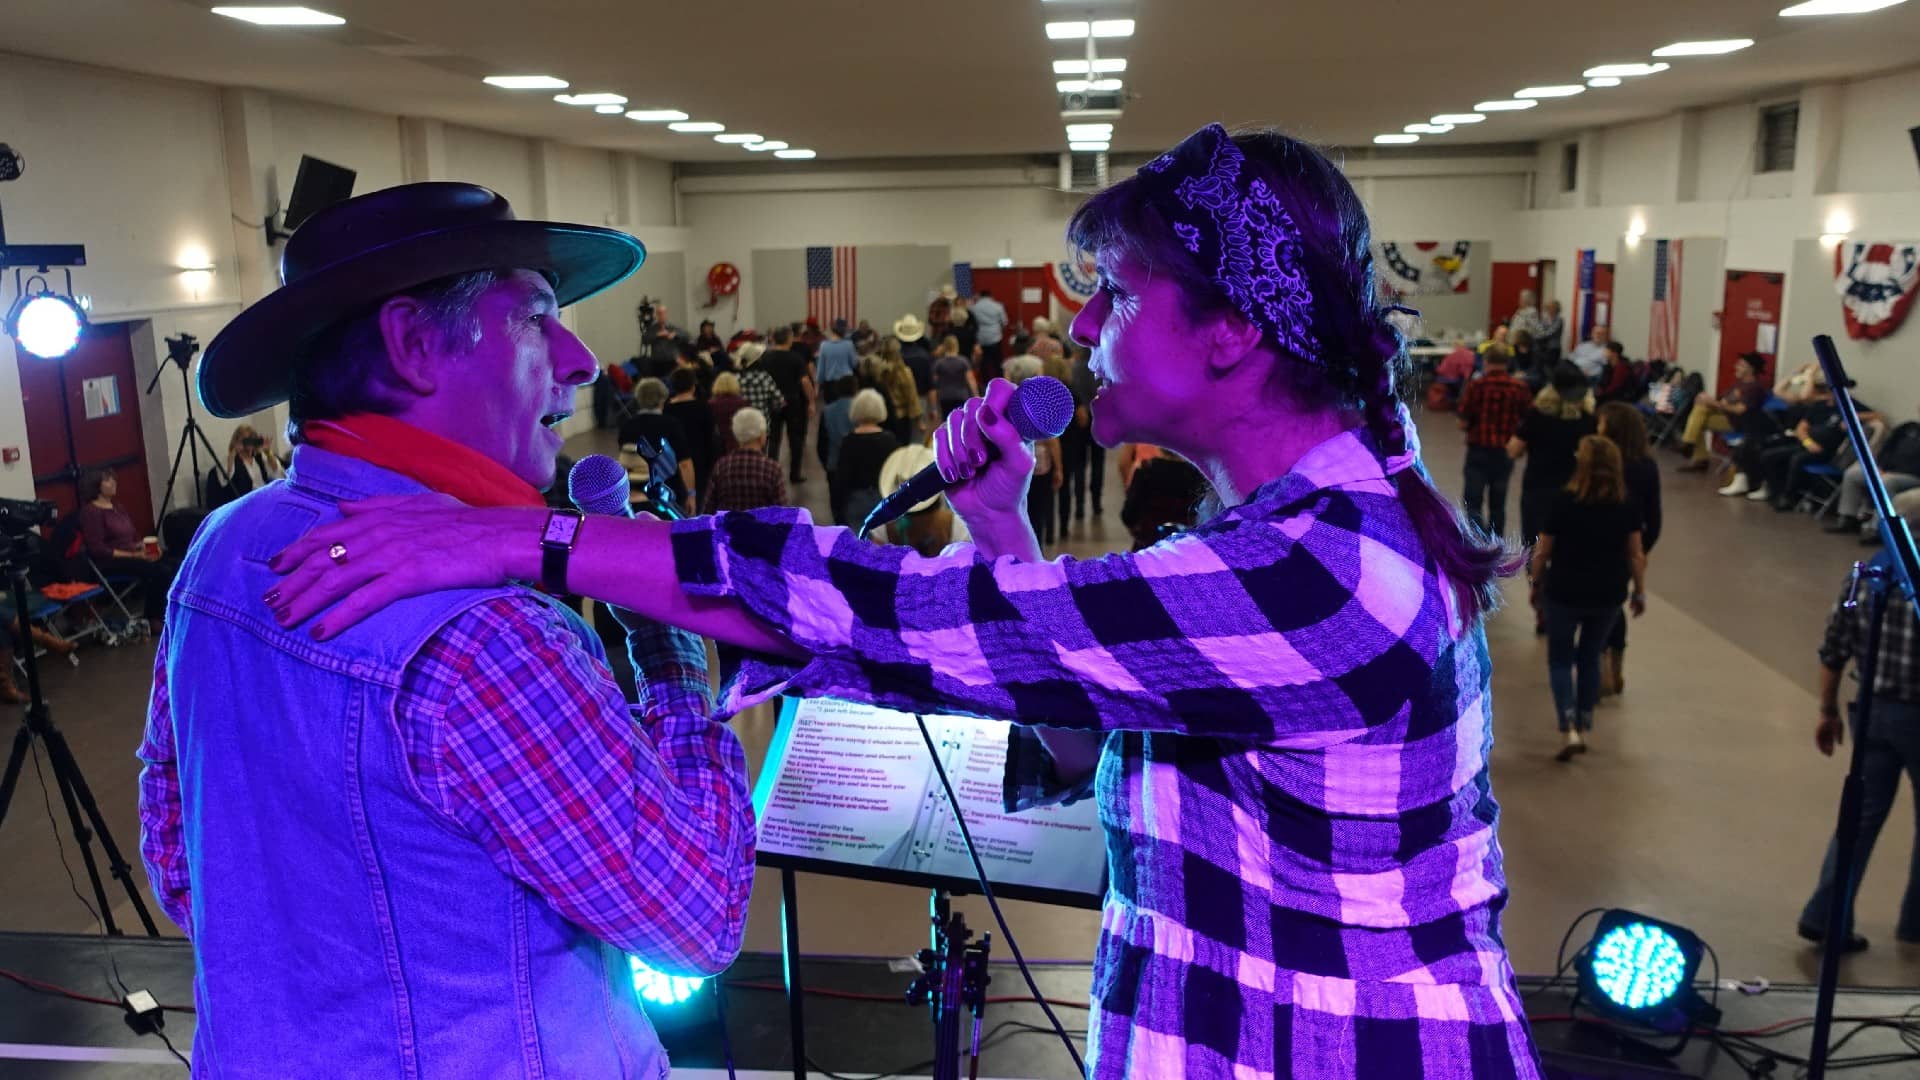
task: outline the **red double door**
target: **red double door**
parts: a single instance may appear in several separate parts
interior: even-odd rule
[[[1779,339],[1784,292],[1784,274],[1769,272],[1728,270],[1721,313],[1720,346],[1717,369],[1716,392],[1724,391],[1734,383],[1733,366],[1742,355],[1757,352],[1764,356],[1765,366],[1761,377],[1771,386],[1780,378],[1778,355],[1782,346]],[[1794,354],[1812,359],[1804,353]]]
[[[1006,308],[1010,323],[1019,327],[1030,327],[1034,317],[1047,317],[1051,309],[1047,286],[1048,269],[1044,267],[1025,267],[985,269],[976,267],[972,273],[975,296],[983,290],[991,291],[995,299]],[[1010,330],[1008,337],[1009,346],[1014,335]]]
[[[140,411],[142,389],[136,382],[130,334],[134,323],[90,325],[75,350],[60,360],[43,360],[16,349],[17,363],[27,422],[29,460],[33,470],[37,498],[57,503],[63,516],[77,510],[79,477],[95,466],[112,469],[118,481],[117,500],[142,536],[154,533],[153,504]],[[182,503],[198,501],[179,491],[175,498]]]

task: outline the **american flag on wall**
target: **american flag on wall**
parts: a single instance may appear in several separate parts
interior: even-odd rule
[[[1572,336],[1568,349],[1590,336],[1595,317],[1596,253],[1594,249],[1577,249],[1575,260],[1577,272],[1573,319],[1570,328]]]
[[[970,262],[960,262],[953,264],[954,287],[959,297],[971,299],[974,295],[973,269]]]
[[[1682,240],[1656,240],[1653,296],[1651,309],[1649,342],[1646,354],[1647,359],[1677,360],[1680,307],[1680,285],[1682,269]]]
[[[806,248],[807,316],[825,327],[837,319],[844,319],[851,323],[857,321],[857,261],[855,247],[823,247]]]

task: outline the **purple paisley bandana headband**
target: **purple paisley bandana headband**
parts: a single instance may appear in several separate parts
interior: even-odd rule
[[[1323,350],[1311,327],[1313,296],[1304,273],[1302,232],[1263,179],[1244,177],[1245,155],[1217,122],[1199,130],[1173,149],[1143,166],[1137,178],[1166,203],[1178,204],[1164,207],[1183,246],[1213,268],[1213,279],[1241,313],[1257,325],[1276,343],[1304,361],[1320,364]]]

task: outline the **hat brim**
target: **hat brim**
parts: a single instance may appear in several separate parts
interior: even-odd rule
[[[910,332],[902,329],[900,324],[894,324],[894,336],[904,343],[919,341],[925,337],[925,328]]]
[[[540,272],[552,282],[558,304],[563,308],[604,290],[632,275],[645,262],[645,245],[626,233],[598,227],[537,221],[496,221],[417,234],[322,268],[261,298],[229,322],[203,350],[197,386],[204,406],[215,416],[230,419],[248,416],[289,400],[296,370],[319,335],[389,296],[441,278],[483,270],[526,269]]]

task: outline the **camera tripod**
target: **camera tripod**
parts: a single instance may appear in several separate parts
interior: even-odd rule
[[[10,580],[11,598],[23,632],[19,654],[25,666],[30,701],[14,741],[0,786],[0,825],[4,823],[20,772],[36,736],[45,744],[53,776],[79,849],[105,931],[108,935],[121,936],[91,846],[97,836],[111,874],[124,888],[148,936],[161,936],[131,874],[131,869],[111,835],[91,791],[63,735],[53,724],[50,709],[44,698],[27,623],[27,565],[23,538],[0,534],[0,569]]]
[[[204,496],[198,452],[204,446],[209,456],[209,475],[218,482],[223,482],[224,472],[219,464],[220,458],[198,424],[188,370],[192,359],[200,347],[193,335],[184,332],[176,337],[165,339],[169,350],[144,392],[150,396],[170,362],[179,369],[186,412],[186,420],[174,453],[165,494],[159,510],[159,518],[164,520],[172,500],[181,463],[186,456],[191,456],[194,498],[183,501],[183,505],[194,503]]]

